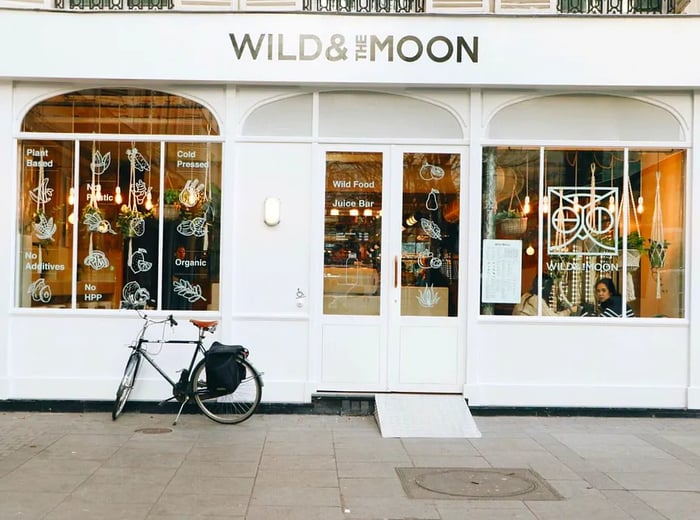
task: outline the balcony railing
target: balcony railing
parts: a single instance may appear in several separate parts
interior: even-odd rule
[[[421,13],[425,12],[425,0],[303,0],[303,11],[310,12],[364,13]]]
[[[52,8],[58,10],[95,11],[203,11],[274,11],[377,14],[382,13],[435,13],[439,14],[480,13],[547,15],[567,14],[602,15],[661,15],[682,13],[692,0],[0,0],[0,7]]]
[[[677,0],[557,0],[557,11],[561,13],[582,14],[671,14],[676,13],[677,4]]]
[[[87,11],[94,10],[171,10],[175,8],[173,0],[55,0],[55,5],[56,9],[65,10],[83,10]]]

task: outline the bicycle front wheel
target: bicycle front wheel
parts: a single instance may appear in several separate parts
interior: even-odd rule
[[[127,362],[124,373],[116,393],[116,397],[112,413],[113,420],[116,420],[123,410],[127,400],[133,388],[140,364],[141,360],[141,355],[136,352],[132,352]]]
[[[257,409],[261,399],[261,383],[260,376],[248,361],[242,359],[236,362],[245,368],[245,375],[240,384],[231,394],[211,396],[207,388],[205,363],[203,359],[195,368],[192,377],[192,394],[197,405],[206,416],[217,422],[227,424],[234,424],[242,422],[251,417]]]

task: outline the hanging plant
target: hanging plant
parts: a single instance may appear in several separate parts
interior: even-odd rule
[[[117,219],[117,226],[125,239],[143,235],[145,231],[145,219],[152,217],[154,213],[151,211],[141,211],[137,208],[130,208],[125,204],[121,206]]]
[[[180,217],[181,205],[179,199],[180,191],[173,188],[167,188],[164,193],[164,202],[163,215],[166,220],[176,220]]]
[[[665,260],[670,244],[667,240],[659,241],[651,239],[647,249],[646,249],[652,269],[662,269],[665,265]]]

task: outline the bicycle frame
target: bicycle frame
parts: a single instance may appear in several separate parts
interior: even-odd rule
[[[176,397],[176,392],[178,384],[166,371],[161,368],[145,347],[150,344],[164,345],[168,344],[191,345],[196,345],[188,367],[180,370],[182,371],[186,370],[187,377],[191,374],[199,355],[205,356],[206,350],[203,344],[205,332],[214,330],[199,328],[198,339],[189,340],[181,339],[163,340],[149,339],[145,337],[147,330],[153,325],[157,325],[176,324],[171,314],[165,320],[151,320],[146,315],[139,312],[139,316],[146,321],[145,322],[134,344],[129,346],[134,352],[138,352],[171,386],[173,390],[173,397],[165,400],[164,402]]]

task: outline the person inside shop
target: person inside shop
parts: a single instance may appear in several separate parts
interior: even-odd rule
[[[598,312],[596,313],[591,309],[587,309],[580,315],[585,316],[616,317],[622,317],[623,304],[622,297],[617,291],[613,281],[609,278],[600,278],[595,285],[596,298],[598,302]],[[635,317],[634,313],[630,306],[625,303],[625,313],[626,317]]]
[[[548,304],[554,283],[554,279],[547,272],[542,275],[541,293],[542,297],[538,295],[540,289],[539,284],[539,280],[537,276],[534,277],[530,290],[522,295],[520,302],[516,304],[513,310],[513,315],[533,316],[537,316],[538,300],[542,299],[542,316],[565,316],[576,315],[580,310],[578,306],[574,305],[560,311],[553,310]]]

